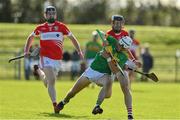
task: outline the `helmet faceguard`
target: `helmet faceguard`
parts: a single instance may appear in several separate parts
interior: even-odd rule
[[[121,30],[125,21],[123,16],[119,15],[113,15],[111,19],[112,23],[112,28],[115,33],[119,33]]]
[[[129,36],[125,36],[123,37],[119,40],[119,44],[123,46],[123,48],[126,48],[127,49],[131,47],[133,41],[132,40]]]
[[[56,18],[56,8],[53,6],[50,6],[46,7],[44,11],[45,15],[45,17],[48,23],[54,23]]]

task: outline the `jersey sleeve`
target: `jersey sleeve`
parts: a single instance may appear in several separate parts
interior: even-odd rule
[[[68,27],[64,24],[62,24],[61,28],[62,26],[62,31],[63,35],[64,35],[70,36],[72,34]]]
[[[36,35],[36,36],[40,34],[40,31],[39,26],[37,26],[34,31],[34,35]]]
[[[133,40],[133,41],[136,45],[140,45],[140,41],[136,39]]]
[[[107,39],[108,43],[111,45],[115,45],[117,42],[117,40],[113,37],[109,35],[108,35],[106,39]]]

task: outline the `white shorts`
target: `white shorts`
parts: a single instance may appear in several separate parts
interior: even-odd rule
[[[94,60],[94,58],[90,59],[87,59],[87,66],[89,67]]]
[[[56,60],[46,57],[41,56],[40,58],[40,62],[38,63],[40,63],[40,67],[41,69],[45,67],[52,67],[54,70],[56,74],[57,75],[60,70],[61,62],[61,60]]]
[[[92,69],[93,68],[88,67],[82,75],[83,76],[87,77],[91,83],[92,82],[93,82],[100,86],[103,86],[101,85],[105,82],[102,82],[106,79],[110,79],[111,81],[111,76],[109,74],[105,73],[101,73]]]
[[[137,67],[135,63],[130,60],[127,60],[125,64],[130,68],[133,70],[135,70]]]

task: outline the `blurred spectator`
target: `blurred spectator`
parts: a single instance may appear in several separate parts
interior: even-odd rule
[[[86,43],[85,53],[85,57],[87,65],[88,68],[90,64],[91,64],[95,57],[98,51],[99,52],[100,51],[102,47],[101,44],[99,44],[97,40],[98,40],[98,33],[95,31],[93,31],[92,34],[92,40]]]
[[[86,63],[85,61],[81,61],[80,66],[80,74],[82,74],[86,69],[87,68]]]
[[[74,80],[77,75],[78,77],[80,70],[80,58],[77,51],[75,50],[74,50],[71,56],[72,63],[71,70],[71,80]]]
[[[139,40],[135,38],[135,32],[136,34],[135,30],[131,30],[133,29],[129,30],[129,35],[133,41],[132,46],[130,48],[131,52],[135,58],[135,59],[139,59],[140,53],[140,41]]]
[[[102,45],[99,43],[98,43],[97,39],[98,41],[98,33],[95,31],[93,31],[92,34],[92,40],[86,43],[85,53],[85,57],[87,66],[84,65],[84,62],[81,63],[81,69],[84,70],[85,70],[84,67],[89,67],[93,61],[97,53],[102,49]],[[92,84],[92,87],[94,87],[94,84]],[[80,71],[83,72],[85,71]]]
[[[33,54],[31,61],[31,66],[30,64],[31,68],[32,72],[33,70],[33,74],[36,80],[39,80],[39,74],[36,72],[35,72],[33,68],[34,68],[34,65],[39,65],[39,45],[37,44],[36,43],[33,47],[33,51],[35,54],[34,56]]]
[[[31,71],[31,64],[32,60],[31,56],[27,56],[29,57],[25,57],[24,60],[24,71],[25,79],[28,80],[30,79]],[[32,52],[33,48],[31,46],[29,51]]]
[[[60,78],[62,74],[62,72],[69,71],[70,69],[70,65],[71,55],[68,51],[64,51],[62,56],[63,56],[60,66],[60,71],[58,73],[58,77]]]
[[[151,54],[148,46],[144,46],[146,47],[142,49],[142,54],[141,54],[143,66],[142,67],[143,72],[145,73],[149,73],[149,72],[153,67],[153,56]],[[147,77],[143,76],[141,78],[142,81],[147,81]]]
[[[71,56],[69,52],[67,51],[66,50],[63,54],[63,60],[66,62],[70,60],[71,58]]]
[[[129,31],[129,35],[133,41],[132,46],[131,45],[130,50],[132,54],[136,60],[139,60],[140,52],[140,41],[139,40],[135,38],[135,35],[136,31],[132,29],[130,30]],[[131,83],[136,77],[136,73],[132,71],[129,71],[129,77]]]

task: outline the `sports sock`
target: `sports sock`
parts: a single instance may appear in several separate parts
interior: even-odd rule
[[[130,108],[127,108],[128,115],[132,115],[132,107],[128,107]]]
[[[64,104],[63,105],[67,104],[69,102],[65,102],[65,100],[60,101]]]
[[[100,106],[102,103],[102,101],[98,100],[97,99],[96,106]]]
[[[56,101],[56,95],[55,86],[50,84],[48,86],[48,92],[52,102],[55,103]]]

